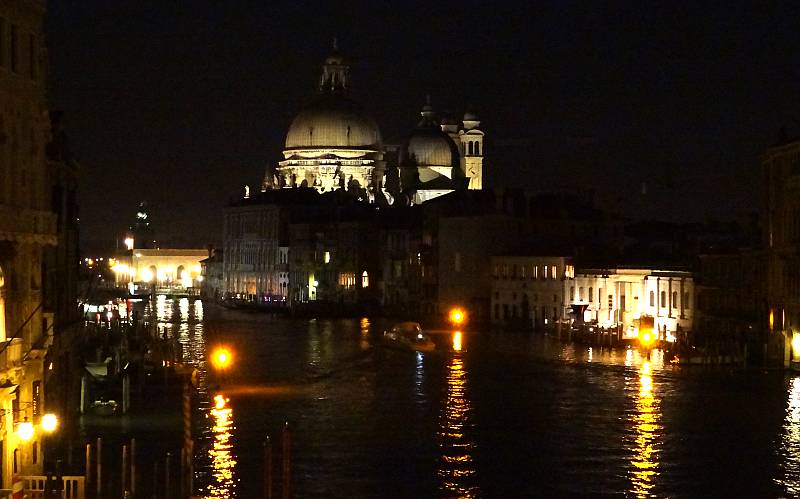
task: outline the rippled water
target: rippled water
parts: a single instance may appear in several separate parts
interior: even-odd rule
[[[385,325],[366,321],[294,321],[209,307],[204,312],[200,303],[166,302],[157,305],[166,327],[178,333],[186,359],[201,368],[196,441],[197,486],[204,497],[260,498],[264,439],[269,434],[277,453],[284,421],[293,428],[292,491],[295,497],[566,497],[603,495],[625,497],[790,497],[800,494],[800,379],[770,372],[679,368],[665,363],[657,351],[647,360],[634,350],[598,350],[525,335],[468,332],[435,336],[442,352],[426,354],[386,350],[378,342]],[[234,352],[233,366],[225,373],[206,372],[206,354],[220,344]],[[277,465],[275,483],[281,482]]]

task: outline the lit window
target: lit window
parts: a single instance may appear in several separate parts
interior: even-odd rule
[[[324,256],[324,263],[326,264],[330,263],[330,253],[329,251],[325,251]]]
[[[552,267],[551,275],[553,280],[556,280],[558,277],[557,265]]]
[[[525,265],[522,265],[520,269],[521,273],[520,278],[525,280],[527,272],[525,271],[527,270]]]
[[[366,288],[369,287],[369,278],[367,270],[363,271],[361,279],[362,279],[362,288]]]
[[[546,265],[544,265],[543,270],[543,279],[548,279],[548,266]]]
[[[535,279],[539,278],[538,277],[538,266],[534,264],[533,269],[532,278]]]

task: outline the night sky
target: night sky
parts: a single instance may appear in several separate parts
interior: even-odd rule
[[[437,109],[461,113],[469,103],[479,112],[487,139],[486,181],[491,185],[595,188],[602,199],[636,197],[646,181],[653,211],[678,221],[734,217],[759,208],[758,155],[775,140],[782,124],[800,133],[800,28],[800,2],[786,4],[675,2],[532,2],[527,5],[490,2],[430,2],[385,4],[373,1],[329,2],[217,1],[151,2],[114,0],[50,0],[47,30],[51,64],[51,104],[64,111],[73,149],[83,168],[80,202],[83,240],[113,242],[114,234],[132,221],[139,200],[148,200],[158,238],[174,245],[201,245],[221,239],[222,209],[230,197],[242,195],[244,184],[259,186],[266,164],[277,162],[289,121],[316,89],[319,67],[336,36],[341,50],[353,63],[353,95],[379,123],[386,143],[396,141],[413,128],[427,92]]]

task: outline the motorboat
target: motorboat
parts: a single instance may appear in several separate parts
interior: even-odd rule
[[[412,351],[431,352],[436,349],[436,345],[428,335],[423,332],[419,323],[415,322],[402,322],[395,325],[390,329],[384,332],[384,344],[389,347]]]

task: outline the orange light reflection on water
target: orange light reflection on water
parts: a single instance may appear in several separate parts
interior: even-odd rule
[[[234,470],[237,463],[232,452],[232,447],[233,413],[232,409],[228,404],[229,400],[222,394],[217,394],[214,398],[214,406],[209,413],[209,417],[213,418],[213,424],[212,429],[214,438],[212,447],[209,451],[209,455],[212,461],[212,482],[208,487],[205,497],[209,499],[220,499],[233,497],[236,483]]]
[[[661,433],[662,427],[660,423],[661,417],[660,401],[655,397],[652,377],[651,362],[644,360],[639,371],[639,386],[635,396],[635,406],[630,420],[633,426],[633,439],[631,463],[633,467],[631,471],[631,494],[637,497],[649,497],[653,495],[653,490],[658,474]]]
[[[440,459],[438,474],[440,481],[440,489],[445,497],[473,498],[479,496],[479,490],[472,482],[475,471],[475,466],[472,454],[474,447],[474,443],[465,428],[470,424],[472,408],[466,392],[467,384],[467,379],[462,356],[457,354],[450,359],[447,369],[447,396],[444,409],[440,419],[439,438],[442,455]]]

